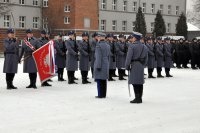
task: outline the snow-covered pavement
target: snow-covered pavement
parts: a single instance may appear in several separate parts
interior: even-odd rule
[[[191,70],[181,70],[173,69],[171,73],[175,76],[174,78],[154,79],[148,80],[147,78],[144,91],[144,103],[140,105],[134,105],[129,103],[130,98],[128,96],[127,81],[108,82],[108,98],[100,100],[93,97],[96,95],[96,85],[94,82],[90,85],[82,85],[80,80],[78,85],[68,85],[67,82],[57,82],[57,78],[54,78],[53,87],[49,88],[41,88],[39,81],[37,83],[38,89],[36,90],[24,88],[29,84],[28,74],[22,74],[22,65],[19,66],[19,72],[16,76],[14,83],[19,89],[17,90],[6,90],[5,77],[2,72],[3,68],[3,59],[0,59],[0,129],[0,133],[200,133],[200,70],[195,71]],[[80,73],[81,72],[76,72],[76,76],[80,79]],[[90,81],[94,81],[91,78]]]

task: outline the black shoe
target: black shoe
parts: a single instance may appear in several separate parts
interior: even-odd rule
[[[11,90],[13,89],[9,86],[7,86],[7,90]]]
[[[118,75],[114,74],[113,77],[118,77]]]
[[[166,77],[173,77],[173,76],[169,74],[170,75],[166,75]]]
[[[107,98],[105,97],[95,96],[95,98],[100,99]]]
[[[11,88],[14,89],[18,89],[18,88],[12,85]]]
[[[42,84],[42,87],[48,87],[53,86],[46,82]]]
[[[61,81],[66,81],[66,80],[62,78]]]
[[[153,78],[153,79],[157,77],[152,76],[148,76],[148,78]]]
[[[130,103],[141,104],[142,103],[142,99],[135,98],[134,100],[130,101]]]
[[[185,70],[186,69],[190,68],[188,66],[184,66]]]
[[[111,78],[109,79],[107,80],[109,81],[117,81],[115,79]]]
[[[192,67],[193,70],[197,70],[199,68],[195,67]]]
[[[84,81],[83,79],[82,84],[90,84],[92,82],[86,81],[88,80]]]
[[[67,83],[70,84],[79,84],[73,81]]]
[[[53,82],[53,80],[49,79],[50,80],[46,80],[49,82]]]
[[[156,76],[159,78],[164,78],[164,76],[160,75]]]
[[[181,66],[177,66],[178,69],[182,69],[182,67]]]
[[[74,77],[74,78],[72,79],[77,80],[79,79]]]
[[[33,85],[30,85],[25,88],[33,88]]]
[[[37,86],[35,85],[33,85],[32,88],[37,89]]]
[[[119,78],[119,80],[127,80],[124,78]]]

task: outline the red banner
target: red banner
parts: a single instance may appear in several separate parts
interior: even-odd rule
[[[51,41],[49,42],[34,52],[33,55],[37,68],[40,78],[41,83],[42,83],[55,76],[55,66],[54,49],[54,41]]]

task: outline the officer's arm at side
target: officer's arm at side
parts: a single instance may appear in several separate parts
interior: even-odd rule
[[[97,69],[101,69],[102,65],[102,58],[101,47],[100,46],[96,46],[95,55],[96,59],[95,57],[97,63],[96,66]]]
[[[127,71],[130,67],[132,59],[133,53],[133,49],[131,45],[130,45],[128,49],[128,51],[126,59],[125,66],[125,67]]]

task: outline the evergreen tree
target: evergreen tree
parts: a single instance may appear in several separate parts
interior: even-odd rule
[[[183,37],[187,38],[188,30],[187,24],[187,20],[185,15],[186,14],[182,13],[179,18],[176,26],[176,35],[179,36],[185,36]]]
[[[162,15],[160,11],[158,11],[155,19],[154,28],[153,35],[154,33],[155,37],[162,36],[166,33],[166,29],[165,22]]]
[[[142,14],[142,9],[140,6],[138,9],[138,13],[136,14],[135,29],[136,32],[141,32],[139,33],[143,34],[144,37],[146,34],[146,26],[145,17],[143,13]]]

